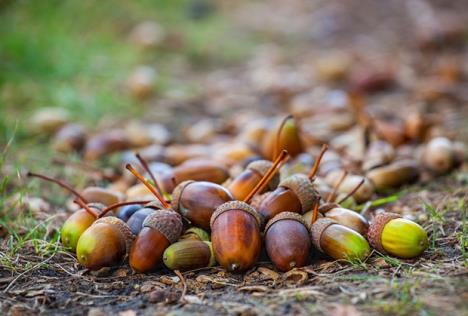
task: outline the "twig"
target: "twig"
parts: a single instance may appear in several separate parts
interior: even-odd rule
[[[183,288],[182,293],[179,299],[180,302],[183,302],[185,300],[185,296],[187,289],[187,284],[185,279],[181,272],[178,270],[174,270],[174,272],[178,277],[182,283],[183,284]]]

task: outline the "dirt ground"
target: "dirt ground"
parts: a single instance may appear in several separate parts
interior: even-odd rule
[[[430,246],[422,257],[412,260],[401,260],[374,253],[366,262],[359,264],[327,260],[314,253],[309,266],[284,273],[278,272],[264,257],[253,269],[244,274],[231,274],[217,267],[183,273],[184,280],[165,269],[149,274],[134,274],[128,266],[91,272],[82,268],[73,255],[64,251],[52,242],[24,240],[13,260],[0,262],[0,313],[11,315],[120,315],[325,315],[338,316],[377,315],[468,315],[468,246],[467,242],[468,168],[467,164],[448,175],[400,188],[397,201],[383,206],[387,210],[411,216],[429,232]],[[248,87],[242,87],[242,82],[252,76],[252,67],[263,55],[279,54],[286,67],[299,70],[306,62],[340,49],[355,50],[364,55],[366,49],[379,56],[395,55],[395,61],[411,63],[415,60],[427,58],[414,51],[414,40],[420,13],[431,8],[436,11],[441,8],[467,17],[468,6],[462,2],[432,1],[430,6],[424,1],[277,1],[243,2],[234,6],[229,16],[241,30],[256,33],[265,44],[256,48],[251,58],[233,67],[205,70],[190,74],[190,78],[201,79],[204,85],[201,94],[187,105],[171,100],[157,100],[149,107],[147,120],[163,121],[175,129],[200,117],[231,117],[237,111],[245,111],[248,103],[220,109],[218,103],[204,100],[224,89],[239,87],[240,94],[253,95]],[[466,85],[441,105],[447,118],[446,128],[466,144],[468,140],[468,92]],[[393,111],[404,110],[413,103],[412,96],[397,88],[371,96],[370,101],[376,108],[391,105]],[[255,91],[255,111],[266,115],[286,112],[281,102]],[[63,220],[54,207],[46,214],[52,231]],[[6,258],[11,246],[7,235],[0,239],[0,254]],[[456,54],[463,54],[466,67],[466,46]]]

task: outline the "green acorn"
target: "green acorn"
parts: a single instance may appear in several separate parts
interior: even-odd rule
[[[179,239],[180,241],[185,240],[193,240],[206,241],[210,241],[210,235],[204,230],[200,228],[196,227],[191,227],[186,230],[185,231]]]
[[[206,267],[210,267],[216,264],[211,242],[207,241],[193,240],[182,240],[171,245],[164,251],[163,258],[164,263],[169,269],[186,271]]]
[[[421,255],[428,246],[428,237],[426,231],[418,224],[410,220],[402,218],[399,214],[388,213],[382,213],[377,215],[369,226],[368,239],[372,246],[379,251],[397,257],[405,259],[413,258]]]
[[[355,231],[342,225],[338,224],[333,220],[326,218],[318,218],[311,227],[311,231],[312,243],[317,249],[335,259],[358,260],[364,261],[370,253],[370,248],[368,243],[364,237]]]

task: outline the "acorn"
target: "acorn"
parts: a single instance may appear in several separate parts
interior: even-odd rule
[[[257,160],[252,162],[247,166],[245,170],[232,180],[228,187],[228,188],[235,200],[243,200],[255,186],[260,180],[272,165],[272,161],[262,160]],[[280,178],[279,174],[275,174],[275,175],[264,190],[272,191],[278,186]],[[265,192],[259,192],[260,195]]]
[[[453,142],[448,139],[444,137],[437,137],[430,140],[423,150],[422,159],[423,165],[431,171],[437,174],[442,174],[446,173],[450,171],[454,168],[456,161],[456,155],[454,147]]]
[[[368,243],[364,237],[355,231],[337,223],[333,220],[328,218],[319,218],[311,225],[311,236],[313,245],[320,251],[337,260],[339,259],[352,260],[364,260],[370,253],[370,248]]]
[[[233,200],[231,193],[225,188],[219,184],[203,181],[193,181],[189,180],[181,183],[176,187],[173,193],[173,198],[171,204],[173,210],[178,212],[183,216],[190,221],[192,225],[208,230],[210,227],[210,219],[217,207],[226,202]]]
[[[272,166],[256,186],[243,201],[229,201],[219,206],[213,214],[210,222],[211,230],[212,244],[216,259],[218,263],[229,271],[238,272],[244,271],[252,267],[258,259],[261,249],[261,237],[260,230],[261,224],[261,219],[253,207],[248,204],[255,194],[266,186],[282,163],[284,163],[288,156],[286,151],[282,151]]]
[[[310,210],[314,204],[319,202],[320,194],[314,189],[312,181],[320,163],[321,158],[327,149],[327,145],[324,145],[319,155],[316,159],[312,168],[308,176],[300,174],[295,174],[282,181],[275,190],[269,193],[261,202],[258,211],[264,222],[266,222],[281,212],[288,211],[302,214]]]
[[[101,133],[91,137],[87,142],[84,149],[84,159],[90,161],[97,160],[108,154],[123,150],[130,148],[131,144],[125,132],[121,130],[117,129],[113,129]]]
[[[370,225],[367,236],[370,243],[376,250],[397,257],[405,259],[413,258],[421,255],[428,246],[428,237],[426,231],[418,224],[410,220],[402,218],[399,214],[384,212],[375,216]]]
[[[64,153],[68,153],[73,151],[77,151],[81,150],[84,145],[86,141],[86,135],[85,131],[81,125],[74,123],[69,123],[61,127],[59,131],[54,135],[53,145],[53,149],[60,152]]]
[[[143,207],[141,204],[135,204],[133,205],[128,205],[123,207],[119,209],[116,216],[125,222],[128,222],[129,219],[132,215]]]
[[[193,240],[206,241],[210,241],[210,235],[204,230],[200,228],[196,227],[190,227],[183,233],[179,240]]]
[[[310,232],[307,224],[300,214],[289,212],[282,212],[269,221],[265,228],[265,244],[268,255],[277,268],[283,271],[287,271],[297,267],[301,267],[307,264],[312,244],[309,236]]]
[[[352,229],[357,232],[364,236],[366,235],[369,227],[369,223],[365,217],[358,213],[349,209],[344,208],[337,204],[328,204],[321,207],[319,211],[326,216],[325,217],[333,220],[337,223]]]
[[[338,191],[342,193],[348,193],[352,191],[360,182],[364,180],[364,182],[357,191],[353,193],[352,197],[356,200],[357,203],[362,203],[370,200],[375,192],[374,186],[368,178],[359,175],[349,174],[344,180],[339,187]],[[325,181],[328,185],[333,186],[339,178],[343,171],[338,169],[331,172],[326,176]]]
[[[77,244],[76,251],[77,258],[80,264],[91,270],[98,270],[104,267],[111,267],[119,264],[122,262],[129,250],[134,237],[130,229],[126,223],[115,217],[103,217],[94,222],[80,237]]]
[[[167,247],[178,240],[181,234],[183,225],[179,214],[171,210],[165,209],[161,210],[156,210],[145,219],[143,226],[132,246],[130,251],[129,262],[132,269],[137,272],[148,272],[153,270],[157,267],[161,260],[164,252]]]
[[[116,192],[112,192],[112,191],[104,188],[91,186],[93,187],[86,187],[81,193],[81,194],[87,201],[92,202],[100,203],[106,205],[111,205],[117,203],[121,200],[122,196]]]
[[[304,151],[304,147],[302,141],[300,137],[300,129],[293,116],[289,115],[280,122],[279,126],[269,131],[263,140],[262,149],[262,154],[266,159],[271,160],[275,157],[276,153],[278,153],[282,150],[286,150],[291,157],[295,157],[296,156]]]
[[[127,221],[126,221],[131,230],[133,234],[138,235],[139,231],[140,232],[143,227],[143,223],[147,217],[153,213],[155,209],[151,208],[141,207],[143,208],[140,208],[129,217]]]
[[[372,182],[378,192],[390,188],[396,188],[404,184],[416,181],[419,176],[419,166],[417,162],[413,160],[406,159],[404,160],[399,160],[387,165],[370,170],[366,175],[368,179]]]
[[[184,271],[213,266],[216,264],[211,242],[207,241],[193,240],[183,240],[172,244],[164,251],[163,260],[165,266],[172,270],[179,270]]]
[[[217,184],[221,184],[229,178],[229,172],[223,164],[215,161],[204,159],[195,159],[186,161],[182,164],[172,169],[172,174],[166,174],[161,177],[161,183],[165,192],[172,193],[175,187],[179,184],[187,180],[212,182]]]
[[[364,158],[362,165],[362,169],[367,171],[380,166],[385,165],[389,163],[394,159],[396,154],[394,148],[390,143],[383,141],[375,141],[370,143]]]

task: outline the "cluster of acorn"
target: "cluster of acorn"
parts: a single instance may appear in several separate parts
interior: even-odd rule
[[[291,155],[297,156],[303,151],[298,129],[292,117],[287,117],[266,142],[271,151],[263,157],[275,157],[275,161],[254,159],[236,176],[229,178],[229,171],[218,161],[203,159],[190,159],[172,169],[157,180],[146,160],[137,154],[141,166],[151,178],[151,182],[129,163],[126,167],[145,187],[144,199],[129,199],[130,191],[142,191],[131,186],[127,191],[127,200],[123,203],[121,196],[108,189],[92,187],[86,189],[80,194],[64,182],[39,174],[28,174],[55,182],[68,189],[76,196],[75,202],[81,207],[64,224],[62,230],[62,244],[76,252],[78,261],[85,267],[92,270],[118,265],[128,257],[131,268],[139,273],[156,270],[162,262],[169,268],[175,270],[187,270],[212,266],[217,262],[229,271],[246,271],[254,265],[262,254],[262,248],[278,269],[284,271],[306,265],[314,249],[334,259],[365,260],[370,254],[371,246],[380,252],[402,258],[418,257],[428,246],[427,234],[421,226],[394,213],[380,213],[369,223],[365,217],[346,207],[350,200],[365,201],[371,198],[375,188],[384,183],[389,187],[400,185],[415,177],[417,166],[411,161],[399,160],[386,164],[381,162],[368,169],[366,176],[348,175],[336,155],[325,156],[328,146],[323,145],[307,175],[302,172],[293,172],[284,165]],[[368,150],[374,157],[389,161],[384,148],[376,146]],[[456,154],[449,156],[452,165],[456,165]],[[327,186],[326,182],[333,182],[333,187]],[[287,171],[279,175],[280,168]],[[148,191],[155,197],[148,198]],[[323,177],[318,177],[319,169]]]

